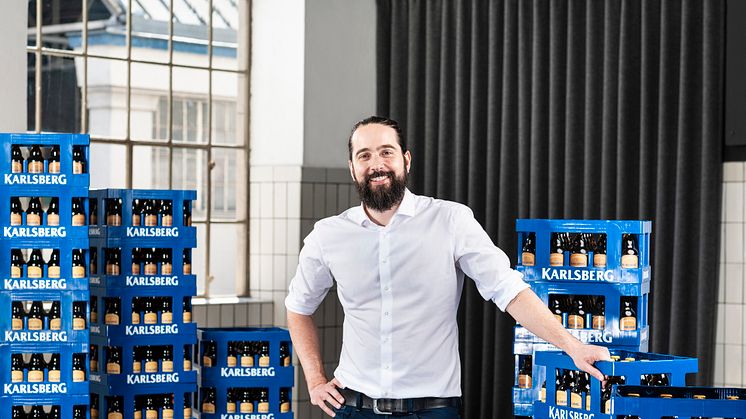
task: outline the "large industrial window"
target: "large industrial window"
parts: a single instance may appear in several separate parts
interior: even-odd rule
[[[250,0],[30,0],[28,15],[28,127],[30,131],[82,132],[91,134],[91,188],[196,189],[199,196],[193,207],[193,219],[198,231],[198,248],[192,258],[200,295],[231,296],[244,294],[247,290],[248,125],[249,33]]]

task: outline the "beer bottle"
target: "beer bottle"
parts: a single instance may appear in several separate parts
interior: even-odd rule
[[[154,302],[152,297],[142,297],[141,302],[142,300],[143,314],[143,324],[158,324],[158,317],[157,312],[154,306]]]
[[[79,146],[73,146],[73,174],[82,174],[86,172],[85,160],[82,148]]]
[[[259,355],[259,367],[269,367],[270,361],[269,346],[269,342],[265,341],[262,341],[261,343]]]
[[[90,345],[89,354],[89,370],[92,372],[98,372],[99,368],[98,359],[98,346],[96,345]]]
[[[173,395],[168,394],[162,396],[161,409],[161,419],[174,419],[174,410]]]
[[[588,267],[588,256],[587,235],[580,233],[574,235],[574,239],[572,247],[572,251],[570,257],[570,265],[574,267]]]
[[[91,198],[90,200],[89,198],[89,221],[91,225],[95,225],[99,223],[97,217],[98,213],[97,206],[98,208],[97,201],[95,198]]]
[[[122,419],[123,415],[123,408],[122,406],[123,402],[123,398],[120,396],[107,396],[107,419]]]
[[[104,320],[107,325],[120,325],[120,298],[104,298],[105,310],[105,316]]]
[[[173,372],[173,357],[172,346],[167,345],[162,347],[161,354],[161,372]]]
[[[519,364],[518,383],[518,387],[524,389],[532,388],[532,359],[531,355],[519,355]]]
[[[109,248],[105,250],[106,258],[106,265],[105,267],[107,275],[120,275],[120,260],[121,250],[118,248]]]
[[[99,415],[99,400],[98,395],[91,393],[89,398],[90,404],[90,419],[98,419]]]
[[[606,386],[602,389],[602,405],[604,413],[610,414],[611,406],[609,402],[611,395],[612,387],[614,384],[621,385],[625,384],[626,380],[624,376],[611,376],[608,377]]]
[[[216,343],[212,341],[206,341],[202,344],[204,345],[204,350],[202,362],[202,367],[212,367],[216,365]]]
[[[158,372],[158,362],[155,356],[155,353],[153,347],[147,345],[143,351],[143,358],[144,372],[149,373],[154,373]]]
[[[73,330],[86,330],[86,323],[85,302],[81,301],[73,302]]]
[[[27,416],[24,410],[23,406],[13,406],[12,409],[12,419],[27,419]]]
[[[144,225],[147,226],[158,226],[158,217],[157,212],[155,206],[155,201],[149,199],[144,201],[143,205]]]
[[[595,303],[593,308],[592,319],[592,328],[598,330],[603,330],[605,327],[605,298],[602,296],[596,296],[595,299]]]
[[[545,379],[542,384],[540,391],[540,400],[542,403],[546,403],[546,379]]]
[[[107,355],[106,364],[106,368],[107,374],[121,374],[121,347],[108,346],[106,349],[106,357]]]
[[[155,402],[154,397],[149,395],[145,399],[145,419],[158,419],[158,408]]]
[[[192,367],[191,362],[191,350],[190,345],[184,345],[183,352],[183,370],[186,371],[191,371]]]
[[[636,297],[623,296],[620,300],[621,305],[620,328],[621,331],[633,331],[637,329],[636,303]]]
[[[11,382],[22,382],[24,379],[24,368],[23,355],[19,353],[14,353],[11,357]]]
[[[141,260],[140,259],[141,249],[137,248],[133,248],[131,256],[131,274],[134,275],[140,275],[141,273],[140,264]]]
[[[27,381],[33,383],[44,382],[44,376],[45,362],[41,353],[32,353],[27,369],[28,370]]]
[[[132,226],[140,226],[141,224],[141,204],[139,199],[134,199],[132,203]]]
[[[50,309],[48,315],[48,324],[50,330],[61,330],[61,318],[60,301],[53,301]]]
[[[559,233],[552,233],[551,237],[550,250],[550,266],[564,266],[564,245],[561,237]]]
[[[22,330],[24,327],[24,320],[26,316],[26,312],[23,305],[23,301],[12,301],[12,330]]]
[[[169,227],[173,225],[173,221],[172,200],[161,200],[160,203],[161,225],[164,226],[169,226]]]
[[[85,217],[85,212],[83,203],[81,198],[72,198],[72,226],[83,226],[86,224]]]
[[[226,365],[229,367],[235,367],[237,364],[237,355],[236,351],[235,342],[228,342],[227,355]]]
[[[191,410],[192,405],[191,394],[189,393],[184,393],[184,406],[183,419],[191,419],[192,413],[192,408]]]
[[[27,160],[27,168],[28,172],[36,174],[44,172],[44,161],[41,148],[39,145],[34,145],[31,149],[30,154]]]
[[[563,371],[565,372],[561,375],[556,384],[556,405],[561,406],[567,406],[567,390],[569,390],[572,377],[569,375],[569,371]]]
[[[585,372],[581,373],[583,393],[585,394],[585,410],[591,410],[591,400],[590,379],[590,375]]]
[[[41,301],[33,301],[27,316],[27,326],[28,330],[43,330],[43,307]]]
[[[535,266],[535,232],[530,232],[525,235],[523,244],[522,249],[522,265],[527,266]]]
[[[240,413],[253,413],[254,407],[253,402],[253,398],[250,389],[244,388],[241,395],[240,399],[239,410]]]
[[[85,360],[85,354],[73,354],[72,372],[73,382],[81,382],[85,381],[86,377]]]
[[[91,296],[90,299],[90,321],[93,323],[98,323],[98,298],[95,296]]]
[[[23,224],[22,216],[23,212],[21,201],[18,197],[12,197],[10,204],[10,226],[18,226]]]
[[[11,152],[11,173],[23,173],[23,166],[24,158],[22,154],[20,146],[16,145],[12,145]]]
[[[570,389],[570,406],[575,409],[583,409],[583,399],[582,395],[583,389],[583,385],[581,375],[579,371],[571,371],[570,375],[572,378]]]
[[[131,307],[131,322],[134,326],[134,324],[139,324],[140,322],[140,313],[142,304],[141,303],[140,297],[134,297],[132,298]]]
[[[72,278],[82,278],[86,276],[84,260],[83,254],[81,249],[73,249],[72,254]]]
[[[638,252],[636,240],[634,235],[630,234],[624,234],[622,237],[622,250],[621,267],[625,269],[631,269],[638,268]]]
[[[201,412],[204,414],[215,414],[215,388],[202,388],[203,393],[202,402],[202,407]]]
[[[268,390],[265,388],[261,388],[257,408],[257,412],[260,413],[268,413],[269,411],[269,401]]]
[[[183,261],[182,270],[183,275],[191,275],[191,249],[185,248],[183,251]]]
[[[573,329],[581,329],[585,328],[584,319],[585,321],[585,313],[584,300],[582,296],[575,296],[573,299],[573,304],[568,316],[568,323],[567,327]]]
[[[51,355],[50,360],[48,364],[48,381],[53,382],[60,382],[60,354],[55,353]]]
[[[11,249],[11,278],[20,278],[23,273],[23,266],[25,262],[23,255],[20,249]]]
[[[54,145],[51,149],[50,156],[48,160],[48,172],[56,174],[60,173],[60,149],[59,145]]]
[[[43,409],[43,405],[33,405],[30,412],[27,418],[34,419],[46,419],[46,415]]]
[[[280,391],[280,412],[282,413],[286,413],[290,411],[290,406],[289,389],[287,388],[281,388]]]
[[[50,278],[60,278],[61,273],[60,272],[60,253],[59,249],[53,249],[48,262],[47,263],[47,276]]]
[[[73,407],[73,419],[86,419],[85,408],[86,407],[81,405],[77,405]]]
[[[288,342],[281,342],[280,347],[280,365],[283,366],[290,366],[291,364],[291,359]]]
[[[43,259],[42,254],[40,249],[33,249],[29,257],[27,264],[27,277],[32,278],[41,278],[43,275],[43,265],[45,264]]]
[[[252,342],[243,342],[240,363],[241,367],[254,367],[254,354]]]
[[[183,203],[182,207],[183,211],[183,225],[186,226],[191,226],[192,224],[192,219],[191,206],[190,201],[189,201],[184,200]]]
[[[238,397],[237,391],[232,388],[227,389],[227,394],[226,413],[236,413],[236,404]]]
[[[133,350],[133,368],[132,366],[133,373],[137,373],[138,374],[142,372],[142,348],[140,347],[134,347]]]
[[[97,248],[93,247],[91,247],[89,251],[90,257],[90,264],[89,266],[91,275],[97,275]]]
[[[43,212],[41,202],[39,197],[32,197],[29,202],[26,212],[26,225],[31,226],[40,226],[42,222],[42,216]]]
[[[121,213],[121,204],[120,199],[112,198],[106,200],[106,209],[107,225],[112,226],[121,226]]]
[[[161,271],[161,275],[172,275],[172,260],[171,249],[161,249],[160,253]]]
[[[144,275],[157,275],[157,263],[155,259],[155,251],[154,247],[149,249],[142,249],[142,257],[144,264]]]
[[[183,322],[186,323],[192,322],[192,318],[191,313],[192,312],[191,297],[184,297],[183,302]]]
[[[549,306],[550,310],[554,315],[554,316],[560,323],[564,325],[563,316],[563,312],[562,305],[558,296],[554,295],[549,297]]]

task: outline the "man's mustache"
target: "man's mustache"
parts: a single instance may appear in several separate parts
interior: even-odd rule
[[[385,176],[391,179],[392,180],[394,180],[394,173],[391,171],[376,171],[365,177],[366,184],[370,183],[372,178],[383,176]]]

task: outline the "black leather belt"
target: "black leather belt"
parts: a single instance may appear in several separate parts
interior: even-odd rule
[[[377,414],[386,414],[415,413],[423,410],[450,407],[460,408],[460,397],[440,398],[431,397],[400,399],[374,399],[356,390],[346,389],[339,389],[345,400],[345,405],[351,406],[356,408],[371,409]]]

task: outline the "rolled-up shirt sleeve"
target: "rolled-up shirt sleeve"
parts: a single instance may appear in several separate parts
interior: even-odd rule
[[[289,292],[285,300],[285,305],[288,310],[303,315],[310,315],[314,313],[323,300],[333,284],[333,277],[328,267],[324,261],[322,249],[316,233],[312,232],[304,240],[304,245],[300,253],[298,266],[289,286]]]
[[[510,302],[523,290],[530,286],[522,280],[523,275],[511,268],[509,259],[505,253],[495,245],[479,223],[475,219],[472,212],[468,207],[460,205],[454,210],[453,217],[454,232],[456,239],[455,259],[460,270],[475,281],[478,291],[484,299],[493,301],[501,311],[505,311]]]

